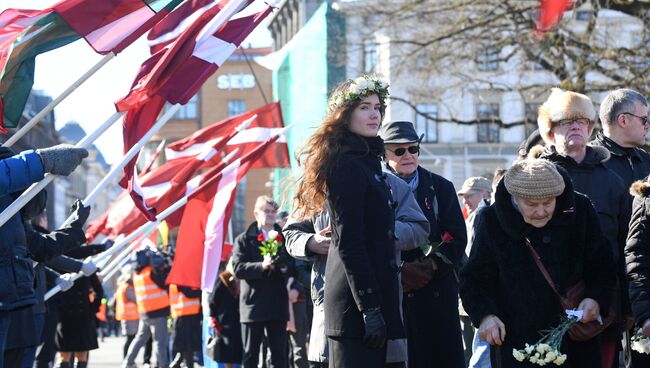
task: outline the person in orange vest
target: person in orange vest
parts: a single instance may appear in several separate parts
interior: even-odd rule
[[[133,341],[138,330],[139,319],[139,315],[137,307],[135,291],[132,278],[129,271],[128,273],[123,273],[118,281],[118,287],[115,295],[116,303],[116,313],[115,318],[120,322],[123,333],[126,337],[125,343],[123,347],[123,357],[126,358],[129,347]]]
[[[102,298],[100,302],[99,308],[95,316],[97,320],[97,325],[101,342],[104,342],[104,338],[106,334],[106,324],[107,318],[106,314],[107,310],[107,298]],[[91,303],[93,302],[92,293],[91,295]]]
[[[137,308],[140,316],[140,321],[137,334],[128,351],[123,367],[128,368],[136,368],[135,360],[140,350],[144,345],[149,337],[153,336],[157,357],[157,366],[161,368],[167,367],[169,363],[167,347],[168,343],[167,318],[170,313],[169,297],[165,283],[168,272],[168,267],[162,257],[155,250],[147,249],[136,253],[136,263],[133,276],[133,282],[135,291]]]
[[[202,347],[201,324],[201,290],[198,289],[170,284],[169,289],[171,315],[174,319],[172,338],[172,352],[175,357],[170,365],[170,368],[180,368],[183,359],[187,367],[194,367],[194,352],[201,351]]]

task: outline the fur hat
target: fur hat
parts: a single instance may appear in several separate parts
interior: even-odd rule
[[[515,163],[505,174],[503,180],[507,191],[513,196],[534,199],[541,199],[545,198],[556,197],[563,193],[565,187],[565,183],[563,178],[556,168],[554,164],[547,160],[541,159],[526,159]]]
[[[595,121],[596,113],[591,99],[586,95],[570,91],[565,91],[558,88],[553,88],[550,95],[544,104],[540,106],[538,113],[538,126],[540,134],[546,143],[553,143],[551,136],[552,122],[556,122],[563,119],[580,118],[587,118],[593,123],[589,125],[589,136],[592,133],[594,126],[593,122]]]

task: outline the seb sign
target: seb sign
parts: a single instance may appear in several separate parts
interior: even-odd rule
[[[225,89],[229,90],[234,89],[249,89],[255,87],[255,79],[253,75],[249,74],[226,74],[224,75],[220,75],[217,79],[217,87],[220,89]]]

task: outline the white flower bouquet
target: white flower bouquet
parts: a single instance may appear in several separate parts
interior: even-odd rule
[[[636,351],[643,354],[650,354],[650,337],[648,337],[643,334],[641,329],[638,329],[635,335],[631,336],[631,348]]]
[[[554,364],[558,366],[563,365],[567,358],[566,354],[561,353],[560,346],[564,337],[567,332],[574,324],[578,323],[578,318],[573,316],[563,318],[559,326],[546,331],[542,331],[542,338],[532,345],[526,344],[524,349],[513,349],[513,357],[518,361],[522,362],[527,360],[534,364],[542,366],[549,364]]]

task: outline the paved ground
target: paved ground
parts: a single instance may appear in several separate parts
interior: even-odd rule
[[[105,337],[104,342],[98,341],[99,349],[95,350],[90,353],[89,363],[89,367],[108,368],[108,367],[115,368],[120,368],[122,361],[122,347],[124,343],[125,337]],[[141,357],[136,361],[141,362]]]

